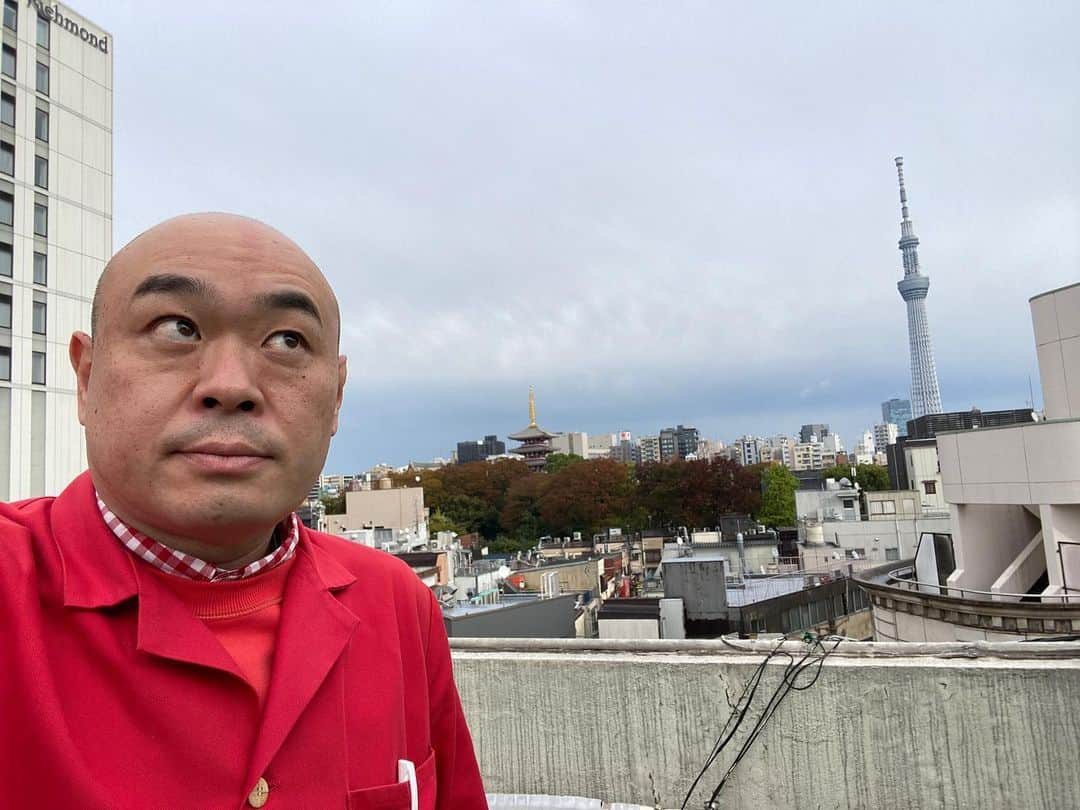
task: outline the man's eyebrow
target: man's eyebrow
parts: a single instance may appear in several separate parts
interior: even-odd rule
[[[280,290],[261,294],[255,297],[255,303],[265,308],[280,310],[296,310],[308,314],[321,325],[322,319],[317,307],[311,297],[305,293],[298,290]]]
[[[154,294],[177,294],[196,297],[211,297],[214,293],[213,287],[203,280],[183,275],[166,273],[148,276],[136,287],[132,295],[133,300],[143,296]]]

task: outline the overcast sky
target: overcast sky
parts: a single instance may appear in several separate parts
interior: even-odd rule
[[[229,210],[265,219],[297,240],[323,269],[340,297],[350,373],[342,424],[326,466],[340,472],[448,455],[458,440],[511,432],[527,423],[527,386],[536,385],[540,425],[549,430],[651,433],[680,422],[726,442],[744,433],[795,433],[802,423],[829,421],[851,447],[862,429],[880,421],[880,401],[909,392],[906,312],[895,286],[902,274],[894,155],[903,154],[911,209],[931,287],[927,305],[945,410],[1025,406],[1030,376],[1041,404],[1027,299],[1080,278],[1080,162],[1077,157],[1080,86],[1077,3],[746,4],[593,2],[161,3],[79,0],[76,8],[114,34],[114,249],[164,217],[191,210]]]

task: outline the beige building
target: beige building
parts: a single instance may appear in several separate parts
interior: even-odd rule
[[[923,534],[913,561],[894,570],[877,569],[864,585],[872,596],[877,638],[909,641],[1000,640],[1080,633],[1080,283],[1034,297],[1030,302],[1045,408],[1044,421],[937,434],[943,497],[951,514],[951,533]]]
[[[426,527],[427,516],[421,487],[348,491],[346,495],[346,515],[327,516],[328,526],[337,531],[348,531],[367,528],[382,528],[420,532],[421,527]]]
[[[111,35],[64,4],[5,1],[3,7],[0,71],[0,501],[57,493],[85,468],[85,440],[77,418],[76,381],[68,360],[67,345],[73,330],[90,331],[91,300],[99,277],[112,252],[112,197],[113,43]]]

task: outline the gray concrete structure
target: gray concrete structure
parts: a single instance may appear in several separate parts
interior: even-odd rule
[[[492,638],[573,638],[575,634],[575,616],[574,605],[578,598],[577,594],[568,594],[551,598],[525,597],[503,597],[501,601],[493,604],[461,605],[443,611],[444,624],[449,637]]]
[[[1080,643],[983,644],[842,644],[826,663],[816,686],[788,696],[719,797],[724,809],[797,808],[1015,808],[1055,810],[1078,806],[1080,770],[1075,767],[1075,747],[1080,735]],[[494,793],[567,794],[667,808],[677,808],[718,736],[741,690],[772,643],[705,641],[554,641],[454,640],[455,673],[488,791]],[[700,809],[731,759],[726,755],[709,773],[686,806]],[[764,701],[780,681],[784,660],[768,666],[755,706]],[[788,641],[787,649],[799,656],[805,645]],[[734,740],[737,749],[746,731],[744,726]]]
[[[898,175],[902,212],[901,235],[899,246],[903,257],[904,277],[898,284],[898,289],[907,306],[911,376],[911,407],[913,418],[941,412],[942,408],[932,342],[926,312],[925,301],[929,287],[929,277],[921,272],[917,250],[919,242],[910,219],[903,173],[903,158],[898,156],[895,160]]]

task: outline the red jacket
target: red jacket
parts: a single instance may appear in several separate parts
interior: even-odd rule
[[[270,787],[266,808],[410,808],[408,784],[398,784],[398,759],[416,763],[421,808],[447,810],[487,808],[481,779],[453,680],[447,640],[438,603],[408,567],[388,555],[303,529],[282,605],[271,685],[261,718],[254,693],[241,679],[239,669],[209,629],[116,540],[100,518],[88,472],[57,497],[0,505],[0,804],[7,807],[150,808],[243,808],[262,777]]]

